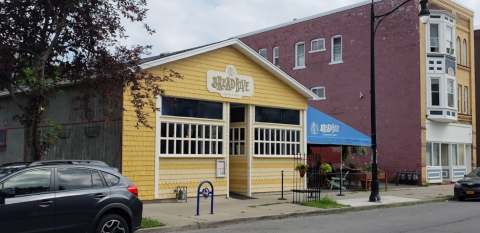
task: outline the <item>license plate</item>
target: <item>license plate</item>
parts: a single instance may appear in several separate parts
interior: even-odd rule
[[[474,194],[474,191],[466,191],[466,194]]]

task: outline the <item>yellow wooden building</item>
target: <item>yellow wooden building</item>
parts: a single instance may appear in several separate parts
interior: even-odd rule
[[[164,68],[172,69],[181,74],[184,78],[160,84],[166,91],[166,97],[157,97],[156,104],[162,110],[150,116],[148,120],[155,123],[155,129],[135,128],[136,117],[127,92],[124,96],[124,113],[122,127],[122,173],[133,181],[139,189],[140,198],[144,200],[176,198],[173,190],[180,186],[188,186],[188,197],[197,196],[197,187],[204,180],[209,180],[214,186],[216,195],[228,195],[233,192],[249,196],[255,193],[281,191],[281,170],[291,175],[294,167],[292,155],[306,152],[306,120],[307,100],[317,100],[317,96],[236,38],[224,41],[185,51],[162,55],[147,59],[142,68],[154,74],[162,74]],[[288,176],[283,182],[291,184],[293,178]]]

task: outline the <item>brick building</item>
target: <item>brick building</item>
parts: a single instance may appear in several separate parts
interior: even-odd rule
[[[419,8],[418,1],[409,2],[382,21],[377,30],[375,39],[377,127],[378,143],[378,166],[392,177],[397,170],[413,170],[421,173],[420,182],[438,183],[454,181],[460,178],[476,165],[475,97],[473,11],[451,0],[429,0],[429,7],[431,14],[429,22],[423,26],[418,17]],[[238,36],[238,38],[258,52],[268,60],[317,94],[323,100],[309,103],[309,105],[355,128],[365,134],[370,136],[370,14],[371,0],[332,11],[296,20]],[[394,0],[383,0],[374,2],[376,15],[388,12],[404,1]]]

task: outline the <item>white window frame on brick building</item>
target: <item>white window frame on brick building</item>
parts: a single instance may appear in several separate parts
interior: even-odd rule
[[[318,87],[313,87],[312,86],[311,91],[314,93],[319,97],[322,99],[326,99],[325,91],[325,87],[323,86],[316,86]]]
[[[343,44],[342,46],[343,40],[341,35],[336,35],[331,37],[331,63],[329,64],[338,64],[343,63]],[[336,42],[337,40],[337,44]]]
[[[295,68],[293,69],[301,69],[306,68],[305,63],[306,63],[305,54],[305,43],[303,42],[299,42],[295,44]],[[303,46],[303,50],[302,52],[300,48],[302,46]]]
[[[311,41],[311,50],[308,52],[311,53],[318,52],[327,50],[325,48],[325,39],[323,38],[319,38]]]
[[[263,57],[267,59],[268,54],[267,53],[267,49],[265,48],[263,48],[259,50],[258,53]]]
[[[273,50],[273,57],[272,61],[274,65],[278,67],[279,65],[279,47],[274,47]]]

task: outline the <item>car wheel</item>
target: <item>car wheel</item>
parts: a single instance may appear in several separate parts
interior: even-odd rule
[[[465,201],[465,197],[461,196],[459,196],[458,199],[460,201]]]
[[[118,215],[114,214],[110,214],[101,218],[96,227],[95,233],[130,233],[129,228],[128,230],[128,225],[124,219],[124,218]]]

